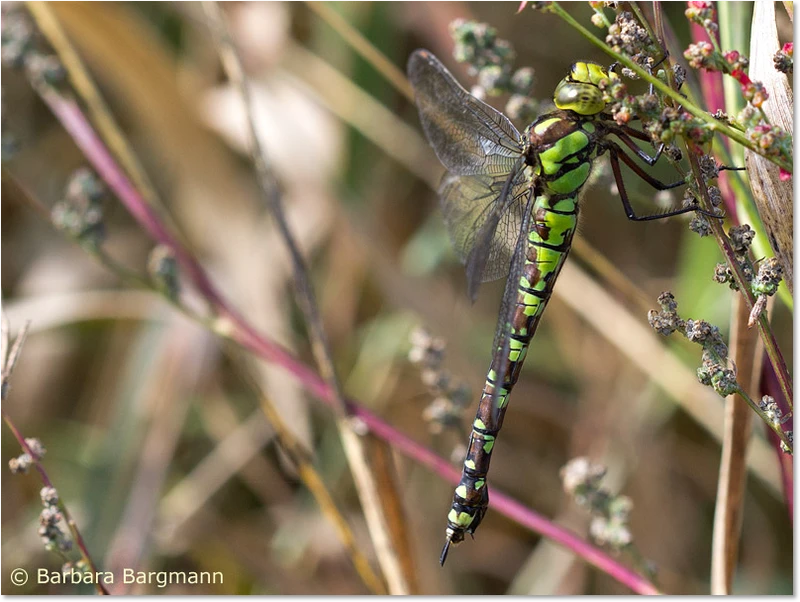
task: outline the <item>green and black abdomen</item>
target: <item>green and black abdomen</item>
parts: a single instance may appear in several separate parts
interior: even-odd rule
[[[569,249],[577,225],[578,193],[588,178],[595,150],[594,126],[590,121],[565,111],[557,111],[542,117],[526,130],[531,150],[528,160],[536,185],[536,197],[532,207],[532,225],[527,235],[525,264],[518,283],[516,304],[509,328],[508,358],[502,358],[503,346],[497,348],[485,383],[470,439],[461,479],[455,492],[447,527],[449,539],[453,544],[463,540],[465,533],[473,533],[482,519],[488,505],[488,490],[486,479],[496,436],[502,425],[509,394],[517,380],[528,349]],[[495,385],[501,387],[495,408],[493,401]],[[503,368],[503,374],[498,377],[498,371]]]

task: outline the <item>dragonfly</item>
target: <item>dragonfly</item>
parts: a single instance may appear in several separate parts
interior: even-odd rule
[[[588,61],[575,62],[552,96],[556,109],[535,119],[521,134],[506,116],[467,92],[431,52],[419,48],[410,57],[407,69],[423,129],[440,162],[447,170],[439,189],[440,202],[450,240],[466,269],[468,295],[474,303],[480,283],[507,277],[493,344],[493,354],[470,435],[462,472],[447,518],[446,539],[439,561],[444,566],[451,545],[461,543],[467,534],[473,535],[484,517],[489,503],[487,477],[493,449],[504,419],[510,393],[518,379],[526,355],[568,253],[577,224],[580,194],[598,157],[607,153],[626,217],[637,222],[658,219],[695,211],[718,217],[694,205],[654,215],[637,216],[629,200],[621,171],[621,163],[656,190],[666,190],[686,184],[684,180],[666,184],[652,177],[623,147],[648,166],[653,166],[662,154],[663,144],[652,157],[633,140],[651,141],[647,133],[616,123],[607,111],[600,84],[618,77],[612,70]]]

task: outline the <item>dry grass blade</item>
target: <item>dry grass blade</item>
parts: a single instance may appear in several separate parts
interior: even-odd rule
[[[746,151],[745,158],[747,170],[755,200],[769,238],[771,246],[783,269],[784,280],[789,291],[793,292],[793,193],[792,180],[782,181],[777,166],[755,153]],[[780,48],[775,17],[775,7],[773,2],[755,2],[751,34],[750,63],[750,75],[753,80],[763,82],[771,97],[762,107],[770,122],[789,132],[793,132],[793,94],[790,83],[786,75],[776,70],[773,63],[773,57]]]
[[[337,116],[371,141],[380,149],[436,190],[443,170],[436,160],[432,150],[421,136],[419,132],[403,121],[395,114],[357,86],[353,82],[322,59],[298,44],[288,44],[284,60],[289,71],[286,75],[295,79],[299,77],[310,85],[308,93],[319,100]]]
[[[382,509],[382,513],[386,520],[388,541],[384,545],[389,544],[395,548],[401,571],[400,575],[386,573],[390,591],[406,590],[407,594],[418,594],[419,590],[411,546],[407,536],[408,524],[402,504],[402,489],[398,487],[398,476],[394,467],[391,447],[385,442],[371,435],[367,435],[364,439],[371,466],[371,473],[375,476],[379,503]],[[376,545],[382,543],[376,541]]]
[[[84,321],[113,320],[157,321],[164,320],[163,310],[169,305],[152,292],[135,290],[117,291],[95,290],[89,291],[58,293],[16,299],[7,303],[6,310],[12,323],[22,321],[23,316],[36,315],[37,319],[30,332],[41,332]]]
[[[356,570],[365,584],[373,593],[381,595],[387,593],[382,581],[375,573],[366,557],[358,547],[353,533],[313,464],[309,453],[291,431],[271,399],[262,392],[258,379],[254,377],[250,366],[244,361],[238,361],[237,365],[240,375],[252,390],[259,391],[262,411],[273,428],[283,450],[294,465],[301,479],[320,507],[321,511],[334,527]]]
[[[413,91],[404,73],[338,13],[326,3],[320,2],[306,2],[307,6],[339,33],[346,42],[400,91],[408,99],[413,101]]]
[[[712,545],[711,593],[717,595],[730,594],[738,556],[746,481],[746,457],[753,413],[744,400],[737,395],[732,395],[725,399],[725,419],[722,446],[722,454],[717,492]],[[730,343],[731,357],[737,367],[739,383],[744,391],[757,400],[764,354],[764,350],[757,332],[747,326],[749,314],[742,298],[738,294],[734,298]]]

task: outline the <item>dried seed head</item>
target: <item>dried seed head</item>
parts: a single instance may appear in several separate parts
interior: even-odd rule
[[[700,214],[696,214],[689,223],[689,229],[702,237],[709,236],[712,232],[712,228],[711,224],[705,215]]]
[[[561,469],[560,474],[564,490],[570,495],[574,495],[581,490],[590,489],[596,489],[606,472],[606,468],[601,465],[591,463],[589,459],[585,457],[579,457],[571,460]]]
[[[647,67],[652,61],[651,56],[657,52],[645,28],[641,26],[631,12],[623,11],[617,15],[615,22],[609,27],[606,42],[614,51],[625,54],[638,64]],[[623,68],[623,74],[628,78],[639,79],[635,73],[627,74]]]
[[[717,179],[719,175],[719,168],[715,160],[711,155],[703,154],[698,159],[698,164],[700,168],[701,175],[706,182]]]
[[[750,246],[755,236],[755,232],[748,224],[744,224],[741,226],[734,226],[729,229],[729,234],[732,250],[738,255],[743,256],[747,254]]]
[[[709,200],[713,207],[717,207],[721,206],[722,202],[722,197],[720,189],[716,186],[708,186],[707,191]]]
[[[703,320],[696,320],[688,319],[685,323],[686,337],[692,342],[703,344],[714,338],[719,338],[719,330],[714,326]]]
[[[728,284],[732,290],[738,290],[738,285],[737,285],[732,271],[727,264],[722,263],[715,265],[713,280],[720,284]]]
[[[751,283],[751,289],[754,294],[770,296],[775,294],[782,279],[783,271],[781,266],[777,258],[771,257],[760,263],[757,275]]]
[[[94,245],[100,245],[105,238],[105,229],[103,221],[103,213],[101,201],[104,196],[104,188],[92,171],[85,168],[75,170],[66,187],[64,199],[55,204],[50,215],[55,225],[83,243]]]

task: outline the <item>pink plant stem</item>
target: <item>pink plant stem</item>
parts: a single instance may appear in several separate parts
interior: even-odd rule
[[[229,320],[229,336],[241,345],[266,361],[279,365],[297,378],[308,391],[328,405],[333,406],[335,400],[330,388],[313,369],[299,361],[286,349],[257,332],[222,296],[190,253],[164,227],[157,214],[144,200],[116,163],[85,117],[75,101],[50,90],[41,91],[44,100],[100,175],[133,216],[153,239],[169,247],[192,283],[214,307],[219,316]],[[499,491],[493,489],[491,505],[494,509],[534,531],[568,548],[580,557],[637,593],[644,594],[660,594],[651,583],[598,548],[581,539],[577,534],[557,525]],[[457,484],[461,473],[431,450],[417,443],[356,403],[348,401],[354,418],[361,420],[373,434],[385,440],[401,453],[423,465],[453,484]]]

